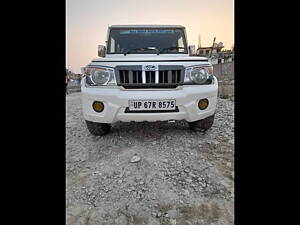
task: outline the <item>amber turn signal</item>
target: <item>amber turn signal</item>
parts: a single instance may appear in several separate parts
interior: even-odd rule
[[[104,104],[101,102],[95,101],[93,104],[93,109],[97,112],[102,112],[104,109]]]
[[[207,108],[209,103],[208,100],[209,99],[201,99],[200,101],[199,99],[198,106],[200,110],[203,110]]]

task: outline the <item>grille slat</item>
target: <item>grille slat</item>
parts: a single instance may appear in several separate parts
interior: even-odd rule
[[[168,83],[171,83],[172,81],[172,71],[168,71]]]
[[[129,73],[129,83],[133,83],[133,71],[130,70]]]

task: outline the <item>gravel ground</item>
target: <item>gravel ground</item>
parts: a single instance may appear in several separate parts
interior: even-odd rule
[[[186,122],[180,121],[174,123],[160,122],[151,123],[147,122],[135,123],[117,123],[113,125],[110,133],[102,137],[96,137],[89,134],[82,115],[80,93],[67,94],[66,101],[66,196],[66,214],[67,224],[98,225],[140,225],[144,224],[153,225],[222,225],[233,224],[233,200],[234,120],[234,101],[227,99],[218,99],[218,106],[213,127],[205,133],[195,132],[190,131]],[[140,162],[130,163],[133,157],[140,158]]]

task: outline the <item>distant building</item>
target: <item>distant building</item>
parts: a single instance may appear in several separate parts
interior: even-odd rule
[[[221,42],[217,43],[215,43],[213,48],[211,47],[199,47],[196,52],[196,54],[197,56],[208,57],[210,62],[213,64],[217,64],[221,63],[230,62],[234,60],[234,51],[230,50],[222,50],[224,47],[223,43]]]
[[[200,56],[204,56],[206,57],[210,55],[211,54],[216,54],[220,52],[221,52],[222,48],[224,48],[224,46],[222,42],[218,43],[215,43],[213,48],[211,47],[199,47],[196,52],[196,55]]]

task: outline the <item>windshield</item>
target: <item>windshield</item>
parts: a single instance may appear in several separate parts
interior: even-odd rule
[[[185,38],[184,29],[178,28],[125,28],[112,28],[110,32],[108,43],[108,54],[124,54],[128,53],[141,54],[154,54],[158,52],[161,54],[187,54],[187,46]]]

